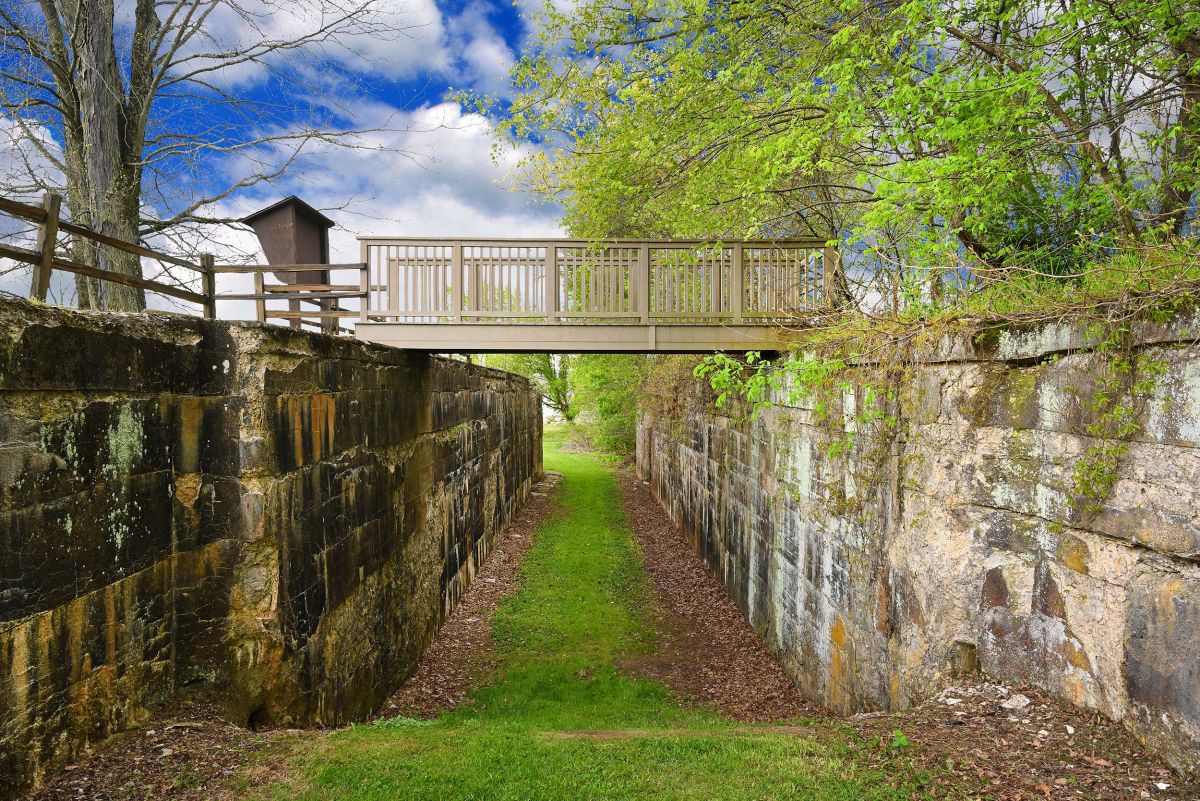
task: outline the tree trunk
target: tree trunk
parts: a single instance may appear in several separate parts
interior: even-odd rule
[[[72,208],[77,218],[87,217],[87,224],[100,233],[130,242],[138,242],[140,217],[140,136],[127,136],[126,91],[114,44],[114,0],[77,0],[78,10],[64,18],[78,20],[71,40],[76,49],[78,73],[79,132],[82,156],[77,175],[69,175],[68,195],[81,206]],[[80,307],[136,312],[145,308],[144,290],[80,277],[77,284]],[[100,269],[142,277],[140,258],[91,243],[76,243],[76,254]],[[130,139],[136,142],[137,152],[130,152]]]

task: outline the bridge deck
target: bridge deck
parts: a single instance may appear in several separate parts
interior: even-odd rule
[[[820,311],[831,297],[838,252],[817,240],[780,240],[715,244],[696,241],[621,240],[599,244],[573,239],[534,240],[362,238],[364,302],[355,331],[359,338],[401,347],[436,352],[689,352],[723,350],[771,350],[781,348],[780,326]]]
[[[552,324],[358,323],[355,336],[364,340],[406,349],[444,353],[516,353],[520,352],[603,353],[687,353],[722,351],[769,351],[785,349],[786,340],[780,327],[761,325],[698,325],[678,324],[660,325]]]

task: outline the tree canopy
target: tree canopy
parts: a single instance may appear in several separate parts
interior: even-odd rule
[[[694,2],[690,0],[586,0],[563,13],[550,6],[542,12],[539,39],[516,68],[520,96],[505,111],[509,138],[544,145],[524,162],[524,180],[539,191],[565,201],[568,227],[582,236],[657,235],[712,237],[814,235],[848,243],[872,276],[893,269],[945,267],[957,275],[996,275],[1016,268],[1068,274],[1099,252],[1193,233],[1200,153],[1200,7],[1171,0],[835,0]]]
[[[559,415],[567,422],[572,422],[577,414],[574,398],[574,385],[573,368],[575,357],[567,354],[535,353],[514,353],[510,354],[489,354],[484,357],[484,363],[488,366],[525,376],[531,380],[542,395],[544,404]]]

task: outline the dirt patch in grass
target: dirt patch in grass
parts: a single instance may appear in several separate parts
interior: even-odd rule
[[[1115,799],[1171,801],[1200,798],[1200,781],[1174,773],[1163,761],[1147,753],[1139,741],[1119,724],[1097,714],[1065,705],[1033,687],[1010,688],[975,678],[962,679],[945,690],[936,698],[898,714],[874,713],[848,718],[866,745],[862,753],[895,756],[892,743],[899,729],[919,764],[937,772],[939,779],[933,790],[934,797],[977,798],[999,801],[1030,801],[1034,799]]]
[[[550,514],[553,491],[562,478],[559,473],[547,472],[544,478],[532,488],[530,497],[517,516],[498,537],[489,556],[421,659],[416,671],[376,713],[375,718],[402,716],[429,719],[460,706],[475,686],[495,667],[494,648],[491,630],[491,617],[502,600],[517,590],[521,563],[532,544],[535,529]]]
[[[159,710],[145,725],[110,738],[89,757],[51,777],[44,786],[29,796],[30,801],[115,801],[119,799],[169,799],[181,801],[202,801],[239,798],[237,777],[242,769],[268,751],[275,740],[286,737],[286,732],[257,732],[246,730],[222,720],[218,710],[206,701],[183,698]]]
[[[658,680],[689,702],[713,708],[733,719],[748,722],[767,722],[826,714],[819,706],[803,699],[772,654],[750,628],[743,615],[724,588],[669,519],[647,485],[626,469],[618,472],[625,508],[644,559],[644,566],[651,579],[657,605],[658,648],[655,654],[621,660],[620,666],[632,675]]]

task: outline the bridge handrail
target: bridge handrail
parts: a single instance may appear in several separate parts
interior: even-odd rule
[[[735,241],[688,239],[616,239],[599,242],[580,238],[427,237],[359,236],[362,263],[366,264],[368,294],[359,321],[489,323],[631,322],[762,322],[791,318],[826,307],[833,296],[840,254],[827,240],[812,238]]]
[[[659,247],[697,247],[742,245],[759,247],[796,245],[811,247],[823,247],[828,244],[828,240],[819,238],[790,238],[747,240],[620,238],[597,240],[582,238],[544,238],[530,237],[516,238],[494,237],[435,237],[357,236],[359,242],[378,243],[378,242],[439,245],[461,244],[476,245],[531,246],[551,242],[559,246],[591,246],[595,247],[647,245]]]

